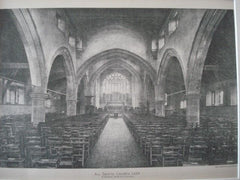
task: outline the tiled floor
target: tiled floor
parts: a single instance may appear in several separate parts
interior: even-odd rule
[[[119,168],[140,167],[144,167],[148,166],[147,160],[138,146],[135,141],[133,137],[130,133],[123,119],[121,118],[114,119],[110,118],[98,140],[98,141],[93,149],[91,154],[87,161],[86,166],[88,168]]]

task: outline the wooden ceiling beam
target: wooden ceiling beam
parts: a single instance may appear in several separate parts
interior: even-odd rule
[[[29,67],[28,63],[3,63],[0,65],[1,69],[29,69]]]

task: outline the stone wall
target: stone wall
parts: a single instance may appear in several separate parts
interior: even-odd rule
[[[63,47],[67,48],[71,55],[74,66],[76,70],[76,49],[69,44],[68,41],[69,36],[68,35],[68,27],[66,24],[66,32],[63,32],[59,29],[58,28],[57,24],[58,20],[56,15],[57,13],[56,9],[30,9],[30,12],[35,23],[38,34],[40,38],[42,47],[45,57],[45,63],[47,76],[50,73],[51,67],[54,60],[53,58],[55,54],[59,48]]]

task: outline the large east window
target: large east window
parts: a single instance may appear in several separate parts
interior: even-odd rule
[[[123,75],[117,72],[114,72],[106,77],[103,81],[102,85],[103,99],[105,102],[114,101],[126,101],[127,98],[130,93],[130,87],[129,80]]]

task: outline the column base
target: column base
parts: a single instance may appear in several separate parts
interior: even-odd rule
[[[161,100],[157,101],[155,101],[155,115],[159,117],[165,117],[165,101]]]
[[[199,117],[197,116],[192,116],[188,115],[187,118],[187,127],[198,127],[199,125]]]
[[[76,115],[76,112],[77,100],[67,100],[67,116],[72,116]]]
[[[35,127],[41,122],[45,122],[45,96],[46,96],[43,92],[41,88],[35,88],[33,91],[32,95],[31,93],[32,103],[32,112],[31,121]]]

